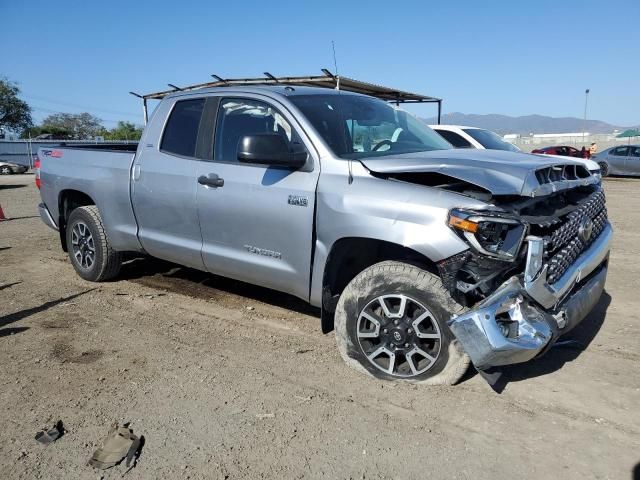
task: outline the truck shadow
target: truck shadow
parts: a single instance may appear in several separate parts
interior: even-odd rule
[[[552,373],[562,368],[565,364],[578,358],[582,352],[586,350],[598,333],[604,322],[608,308],[611,302],[611,297],[605,290],[595,307],[581,323],[565,336],[561,337],[556,346],[552,347],[548,352],[539,358],[526,363],[492,369],[490,373],[495,378],[495,382],[491,386],[497,393],[501,393],[509,383],[521,381]]]
[[[128,280],[149,287],[181,294],[194,298],[219,301],[222,305],[229,301],[229,295],[233,295],[246,298],[247,304],[252,300],[294,311],[301,314],[320,317],[320,310],[291,295],[266,288],[193,269],[150,257],[144,258],[134,258],[124,263],[118,278],[122,280]]]
[[[17,322],[35,314],[42,312],[62,303],[69,301],[92,291],[96,289],[92,288],[87,290],[51,301],[46,302],[38,306],[25,309],[0,317],[0,337],[9,335],[25,331],[29,329],[28,327],[2,328],[10,324]]]

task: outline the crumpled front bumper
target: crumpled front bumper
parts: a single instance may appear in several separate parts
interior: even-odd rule
[[[607,264],[613,233],[611,226],[607,224],[603,231],[591,245],[553,285],[547,283],[547,268],[542,266],[543,261],[542,238],[528,237],[528,257],[524,274],[512,277],[472,310],[462,315],[452,317],[449,321],[450,328],[476,367],[482,369],[528,361],[547,349],[557,338],[577,325],[597,304],[604,289],[607,272]]]

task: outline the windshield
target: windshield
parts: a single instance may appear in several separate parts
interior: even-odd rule
[[[514,145],[506,141],[501,137],[492,131],[481,129],[462,129],[469,135],[477,141],[487,149],[498,150],[503,150],[515,152],[520,152],[521,150]]]
[[[326,94],[292,96],[289,98],[309,120],[337,157],[352,159],[383,156],[415,152],[450,149],[451,145],[425,124],[406,112],[394,108],[383,101],[369,97],[349,94],[340,95]]]

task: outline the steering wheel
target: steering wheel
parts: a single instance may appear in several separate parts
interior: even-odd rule
[[[372,151],[376,151],[380,148],[385,145],[389,145],[390,149],[393,144],[393,142],[391,140],[385,139],[376,144],[371,150]]]

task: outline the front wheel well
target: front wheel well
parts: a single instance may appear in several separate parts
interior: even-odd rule
[[[93,205],[97,203],[88,195],[83,192],[76,190],[64,190],[59,193],[58,206],[59,217],[58,219],[59,231],[61,244],[63,251],[67,252],[68,250],[66,239],[66,226],[68,218],[72,211],[79,207]]]
[[[333,317],[340,294],[354,277],[371,265],[384,261],[399,261],[412,264],[437,275],[438,271],[436,264],[424,255],[410,248],[390,242],[376,239],[357,237],[348,237],[340,239],[334,243],[328,255],[324,271],[322,289],[322,329],[325,334],[333,329]]]

